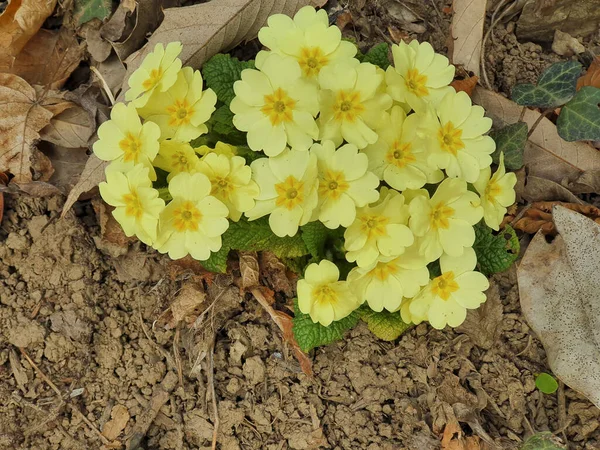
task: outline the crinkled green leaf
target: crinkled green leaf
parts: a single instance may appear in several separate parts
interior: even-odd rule
[[[412,326],[402,321],[400,312],[399,311],[391,313],[385,310],[378,312],[365,308],[362,318],[367,324],[370,331],[379,338],[386,341],[391,341],[397,338]]]
[[[543,71],[538,80],[537,86],[532,84],[520,84],[515,86],[512,91],[512,98],[518,105],[545,108],[552,108],[566,104],[576,94],[576,82],[582,70],[581,64],[576,61],[564,61],[562,62],[554,63]]]
[[[558,389],[558,383],[554,377],[547,373],[540,373],[536,378],[535,382],[536,386],[542,393],[547,394],[551,394],[555,393]]]
[[[207,270],[212,272],[221,273],[225,273],[227,268],[227,263],[228,257],[230,250],[228,247],[222,247],[218,252],[212,253],[209,258],[205,261],[200,261],[200,264]]]
[[[506,168],[510,170],[515,170],[520,169],[523,165],[523,155],[528,136],[528,125],[524,122],[519,122],[508,125],[501,129],[490,132],[490,135],[496,143],[496,149],[492,156],[494,162],[498,165],[500,153],[504,152],[504,160]]]
[[[484,275],[488,276],[494,273],[502,272],[508,269],[512,265],[519,255],[520,245],[514,229],[508,225],[502,230],[498,234],[494,234],[492,229],[488,227],[482,222],[474,226],[476,237],[473,247],[476,253],[479,269]]]
[[[245,69],[254,69],[254,61],[241,61],[227,54],[217,54],[204,63],[202,70],[203,76],[207,87],[212,89],[216,93],[218,100],[228,106],[235,95],[233,88],[234,82],[241,79],[241,72]]]
[[[324,257],[326,241],[332,232],[322,223],[318,221],[313,221],[301,227],[302,234],[301,235],[306,246],[311,255],[316,259],[321,259]]]
[[[559,135],[565,140],[570,142],[584,140],[600,140],[600,88],[590,86],[586,86],[581,88],[573,98],[561,110],[557,123],[557,130]]]
[[[227,105],[220,105],[215,111],[207,123],[211,136],[214,142],[221,141],[226,142],[233,145],[244,144],[246,143],[246,134],[236,129],[233,123],[233,114]]]
[[[319,323],[314,323],[308,314],[301,313],[297,301],[298,300],[294,299],[295,311],[293,322],[293,332],[297,342],[301,349],[306,352],[316,347],[329,344],[343,338],[345,332],[355,326],[359,320],[361,313],[359,309],[355,311],[345,318],[333,322],[327,328]]]
[[[102,21],[110,15],[112,11],[112,0],[75,0],[73,8],[73,16],[79,26],[97,18]]]
[[[290,270],[297,274],[302,275],[307,264],[309,259],[307,254],[305,256],[293,258],[281,258],[281,260],[286,266]]]
[[[264,153],[251,150],[247,145],[240,145],[236,147],[236,151],[237,155],[242,156],[246,161],[248,165],[255,160],[261,158],[265,157]]]
[[[430,279],[436,278],[437,277],[441,275],[441,270],[440,266],[439,259],[428,264],[427,267],[430,275]]]
[[[374,46],[362,57],[361,62],[370,63],[380,67],[384,70],[386,70],[390,64],[388,53],[388,44],[384,43],[381,43]]]
[[[520,450],[563,450],[568,448],[562,444],[559,438],[555,436],[550,432],[541,432],[533,435],[526,440],[522,445]]]

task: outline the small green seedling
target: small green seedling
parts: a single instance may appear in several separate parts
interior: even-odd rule
[[[553,394],[557,391],[558,387],[558,383],[554,377],[547,373],[540,373],[536,378],[535,384],[538,389],[543,393],[548,395]]]

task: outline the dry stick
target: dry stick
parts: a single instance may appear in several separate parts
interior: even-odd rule
[[[480,60],[481,70],[486,87],[490,90],[492,90],[492,87],[487,76],[486,68],[485,55],[485,47],[488,39],[493,29],[498,23],[514,6],[518,2],[515,2],[507,7],[500,15],[496,20],[496,15],[499,11],[501,7],[505,5],[509,0],[501,0],[500,2],[492,14],[490,26],[485,35],[482,44],[482,48]]]
[[[211,392],[214,417],[213,430],[212,445],[211,449],[216,450],[218,433],[218,430],[220,423],[218,412],[218,409],[214,384],[214,352],[215,338],[213,335],[213,338],[209,353],[209,370],[207,375],[210,392]]]
[[[90,66],[90,70],[97,76],[100,81],[102,85],[104,90],[109,98],[110,102],[113,107],[116,102],[116,101],[112,92],[106,81],[96,67],[92,66]]]
[[[30,364],[40,376],[54,391],[58,395],[61,400],[61,402],[65,403],[63,399],[60,391],[57,387],[45,374],[34,362],[23,348],[19,348],[20,351]],[[73,412],[81,419],[98,435],[101,440],[105,445],[110,444],[110,442],[91,422],[85,415],[74,406],[68,403],[67,404]]]
[[[527,109],[526,105],[525,107],[524,105],[521,111],[521,114],[520,114],[518,122],[521,122],[523,119]]]
[[[533,133],[541,121],[541,120],[554,111],[554,108],[549,108],[542,112],[536,120],[532,125],[528,132],[527,138],[529,138]]]

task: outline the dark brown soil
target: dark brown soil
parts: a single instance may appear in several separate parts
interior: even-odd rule
[[[58,197],[41,200],[7,195],[4,219],[0,226],[0,449],[79,449],[124,448],[104,445],[98,433],[119,409],[131,416],[115,439],[124,445],[145,419],[150,423],[140,442],[139,449],[210,449],[215,418],[208,373],[213,373],[219,419],[218,449],[296,449],[425,450],[438,448],[446,424],[458,420],[466,436],[477,436],[481,448],[514,449],[533,431],[549,430],[568,440],[572,449],[600,449],[600,410],[568,388],[551,395],[543,395],[535,388],[535,374],[548,370],[544,350],[521,316],[514,270],[494,278],[498,295],[490,294],[483,321],[475,317],[458,330],[437,331],[421,324],[393,343],[379,341],[361,324],[349,333],[347,339],[312,352],[314,378],[305,377],[273,322],[252,298],[243,297],[227,276],[209,280],[206,299],[188,319],[176,326],[174,301],[199,279],[176,276],[164,257],[133,244],[128,248],[102,239],[95,213],[88,201],[81,204],[63,220],[59,219],[63,199]],[[509,23],[498,26],[488,49],[490,81],[502,92],[508,93],[515,83],[533,80],[546,65],[559,58],[535,43],[518,43]],[[349,7],[355,21],[344,32],[353,34],[363,48],[381,40],[389,25],[402,31],[403,25],[390,15],[385,2],[353,1]],[[438,51],[447,52],[450,1],[437,1],[435,8],[426,2],[413,5],[424,33],[408,32],[411,37],[430,40]],[[152,404],[163,396],[164,404],[150,414]],[[209,365],[214,336],[214,371]],[[337,12],[349,6],[341,1]]]

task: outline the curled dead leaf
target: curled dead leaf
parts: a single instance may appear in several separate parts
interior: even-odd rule
[[[459,80],[455,80],[450,84],[457,92],[461,92],[461,91],[465,92],[470,96],[471,96],[476,86],[479,79],[478,76],[472,76],[465,79]]]
[[[587,204],[581,204],[552,201],[547,201],[543,202],[535,202],[531,204],[530,208],[525,211],[522,217],[515,223],[514,228],[530,234],[534,234],[540,231],[545,235],[555,235],[556,231],[552,213],[554,207],[558,205],[562,207],[579,213],[587,217],[600,224],[600,209],[594,206]]]
[[[95,130],[95,125],[90,117],[89,113],[79,106],[75,106],[64,111],[52,118],[49,124],[40,131],[40,136],[42,140],[50,142],[59,146],[70,148],[76,148],[87,147],[88,141]]]
[[[259,266],[256,252],[239,252],[239,266],[241,274],[241,288],[246,291],[258,286],[259,284]]]
[[[591,86],[595,87],[600,88],[600,56],[596,56],[587,70],[585,74],[578,79],[576,89],[578,90],[585,86]]]

